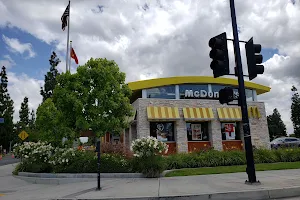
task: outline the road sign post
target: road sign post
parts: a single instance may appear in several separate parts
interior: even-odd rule
[[[253,183],[257,183],[256,176],[254,161],[253,155],[253,151],[251,138],[249,122],[247,105],[245,93],[245,89],[243,73],[241,58],[240,51],[238,34],[235,9],[234,2],[234,0],[230,0],[230,5],[232,24],[233,31],[234,41],[233,40],[234,45],[235,61],[237,69],[239,88],[239,95],[241,107],[244,136],[245,148],[247,162],[247,166],[246,171],[248,175],[248,180],[245,182],[251,184]]]

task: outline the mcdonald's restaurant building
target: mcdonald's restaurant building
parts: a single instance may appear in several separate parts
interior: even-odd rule
[[[207,77],[201,76],[174,77],[146,80],[128,83],[133,92],[131,102],[135,112],[134,116],[129,119],[130,125],[122,135],[122,141],[126,146],[130,146],[131,142],[138,138],[149,136],[155,137],[159,140],[167,143],[169,147],[169,153],[198,151],[205,148],[212,147],[217,150],[244,149],[244,144],[241,110],[239,106],[233,105],[219,104],[218,95],[219,90],[227,86],[234,88],[234,94],[237,99],[238,95],[238,83],[236,79]],[[270,91],[269,87],[249,82],[245,82],[249,119],[253,145],[258,147],[270,148],[269,143],[269,138],[267,121],[264,102],[257,101],[257,96]],[[230,103],[237,103],[237,100]]]

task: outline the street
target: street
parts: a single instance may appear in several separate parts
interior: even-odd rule
[[[7,165],[7,164],[11,164],[19,162],[19,159],[12,158],[11,155],[7,154],[4,158],[3,156],[2,159],[0,161],[0,166]]]

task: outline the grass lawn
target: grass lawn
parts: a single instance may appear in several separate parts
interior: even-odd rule
[[[222,166],[214,167],[194,168],[189,168],[181,169],[167,173],[165,177],[184,176],[202,175],[209,174],[215,174],[230,173],[241,172],[245,172],[246,168],[246,165],[239,165],[237,166]],[[289,169],[300,169],[300,162],[283,162],[279,163],[267,163],[255,164],[256,171],[278,170]]]

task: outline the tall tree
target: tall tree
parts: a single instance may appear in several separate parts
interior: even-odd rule
[[[14,107],[13,105],[14,103],[9,94],[7,89],[8,81],[6,70],[6,69],[3,65],[0,75],[1,78],[0,83],[0,117],[4,119],[4,123],[0,124],[0,145],[4,146],[2,147],[8,150],[9,146],[9,142],[13,140],[14,138],[13,132],[14,128],[13,119]]]
[[[68,73],[60,75],[58,78],[58,83],[54,91],[53,100],[55,105],[62,113],[67,121],[68,127],[72,127],[78,133],[82,130],[88,130],[90,129],[99,136],[103,136],[108,131],[114,131],[118,133],[128,125],[124,118],[133,114],[129,99],[131,95],[131,91],[125,81],[125,73],[120,72],[118,65],[113,61],[99,58],[95,59],[91,58],[86,64],[77,68],[77,73],[73,74]]]
[[[300,137],[300,98],[296,87],[294,86],[292,86],[291,90],[293,93],[291,100],[292,100],[291,109],[291,119],[293,123],[294,133],[296,137]]]
[[[38,138],[41,140],[49,142],[55,146],[61,146],[63,138],[67,138],[69,141],[73,141],[74,137],[75,139],[74,133],[71,128],[67,127],[66,124],[66,118],[63,117],[62,112],[57,109],[52,100],[52,98],[49,98],[45,101],[38,107],[36,115],[37,115],[36,122],[36,127],[38,134]]]
[[[50,70],[45,76],[44,83],[45,81],[44,87],[45,88],[41,87],[40,93],[43,97],[43,102],[48,98],[52,97],[53,92],[57,82],[56,79],[59,74],[57,68],[56,68],[61,61],[60,60],[57,56],[55,52],[52,52],[52,54],[49,61],[50,65]]]
[[[28,127],[29,127],[29,112],[28,99],[26,96],[21,104],[21,108],[19,112],[19,116],[20,120],[19,123],[19,127],[20,129],[24,129]]]
[[[283,136],[287,136],[286,127],[286,126],[282,120],[279,112],[276,107],[273,111],[273,113],[271,115],[267,116],[268,126],[270,139],[272,140],[278,137]]]
[[[30,114],[29,124],[29,128],[31,129],[34,129],[35,127],[35,113],[33,109],[32,110]]]

